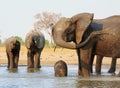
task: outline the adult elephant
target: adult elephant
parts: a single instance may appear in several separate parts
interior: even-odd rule
[[[102,56],[118,58],[120,57],[120,45],[119,47],[120,41],[120,35],[119,37],[120,31],[120,16],[118,15],[117,15],[102,19],[93,19],[93,14],[89,13],[80,13],[82,14],[78,14],[70,18],[62,18],[57,22],[53,28],[53,31],[52,31],[54,42],[58,45],[65,48],[73,49],[77,49],[77,52],[79,60],[79,74],[83,76],[84,77],[89,77],[90,75],[91,70],[93,62],[94,55],[98,55]],[[71,35],[70,36],[72,40],[72,37],[75,43],[66,43],[69,42],[67,38],[68,38],[67,35]],[[66,31],[68,31],[67,33],[66,35]],[[71,34],[72,32],[72,36]],[[75,39],[74,37],[75,35]]]
[[[8,69],[11,70],[14,68],[18,68],[19,57],[20,47],[20,42],[13,36],[11,37],[9,37],[6,41],[5,43],[6,47],[6,52],[8,60]]]
[[[36,30],[32,30],[28,33],[27,34],[25,40],[25,44],[28,51],[27,52],[27,68],[30,69],[28,68],[33,68],[37,69],[41,67],[40,62],[40,56],[45,44],[45,40],[44,36],[40,31]]]

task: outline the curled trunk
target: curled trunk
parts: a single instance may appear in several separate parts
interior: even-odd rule
[[[64,40],[63,40],[62,36],[63,32],[59,32],[55,30],[54,29],[53,35],[54,43],[55,41],[56,45],[66,48],[71,49],[76,49],[76,44],[72,43],[68,43]],[[60,28],[60,30],[61,30],[61,29]]]

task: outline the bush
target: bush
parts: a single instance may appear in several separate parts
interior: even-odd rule
[[[49,47],[49,41],[47,40],[45,40],[45,46],[48,47]]]
[[[21,37],[17,36],[14,37],[19,41],[21,45],[24,45],[25,43],[22,39]]]

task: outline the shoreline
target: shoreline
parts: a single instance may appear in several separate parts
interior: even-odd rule
[[[77,53],[76,55],[76,50],[67,49],[63,48],[57,48],[55,52],[54,53],[54,48],[47,48],[45,47],[42,52],[41,55],[41,67],[43,64],[43,66],[47,65],[52,66],[59,60],[63,60],[69,65],[76,65],[78,64]],[[27,65],[27,50],[25,46],[21,46],[19,61],[19,65]],[[7,58],[5,50],[5,47],[4,46],[0,46],[0,64],[7,64]],[[103,62],[102,60],[102,64],[111,64],[111,62],[112,58],[104,57]],[[117,64],[120,64],[120,62],[118,58],[117,60]],[[94,62],[95,65],[96,60],[96,56]]]

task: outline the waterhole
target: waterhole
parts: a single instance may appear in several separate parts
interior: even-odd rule
[[[107,73],[107,72],[109,68],[107,65],[102,68],[102,73],[100,75],[94,74],[96,73],[91,74],[91,77],[89,78],[83,78],[79,77],[77,73],[78,69],[78,66],[76,65],[68,65],[68,76],[66,77],[55,77],[54,74],[54,67],[52,66],[42,66],[42,68],[40,70],[31,72],[28,72],[26,66],[19,66],[17,71],[12,72],[7,70],[7,66],[0,65],[0,88],[120,88],[120,77],[117,77],[118,70],[115,74],[111,74]]]

